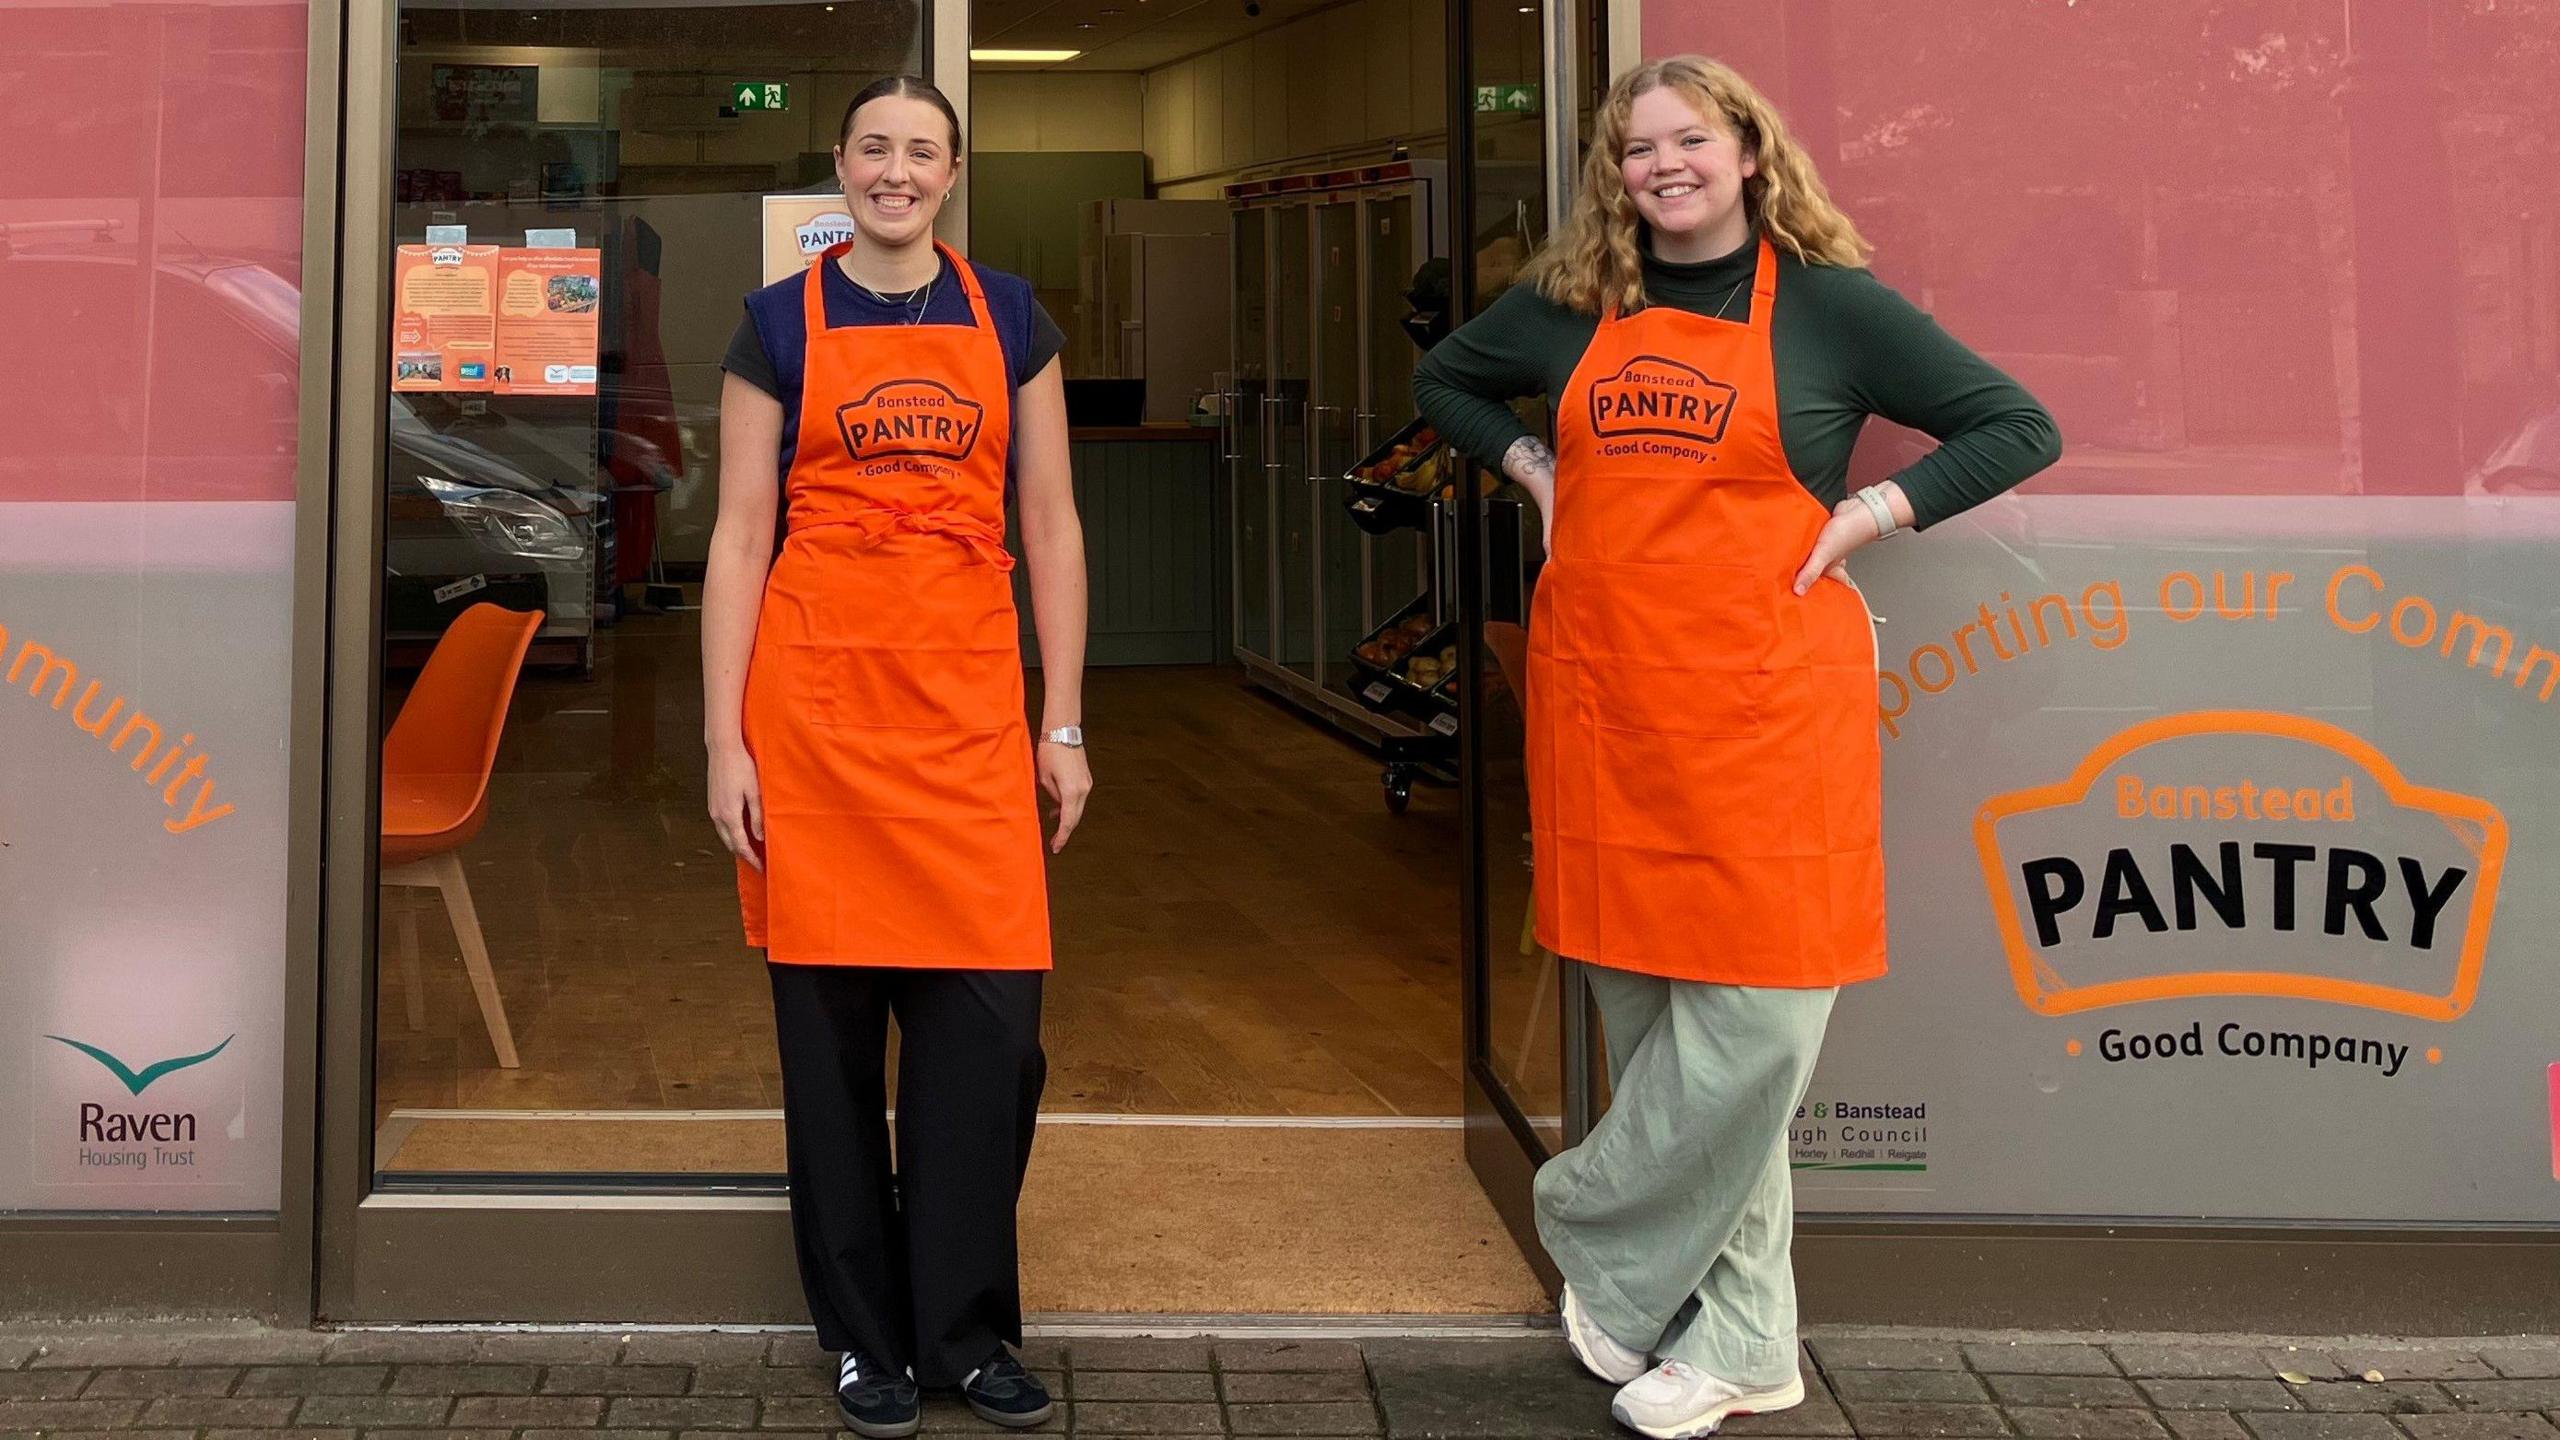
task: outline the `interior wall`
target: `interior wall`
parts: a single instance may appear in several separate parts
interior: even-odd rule
[[[1217,198],[1220,187],[1253,171],[1295,168],[1293,164],[1382,158],[1400,141],[1418,158],[1446,153],[1445,7],[1442,0],[1352,0],[1344,4],[1143,75],[1144,139],[1158,198]]]
[[[989,68],[974,72],[971,145],[974,152],[1137,151],[1144,149],[1140,76],[1134,73],[1012,72]]]
[[[1031,280],[1040,301],[1068,335],[1068,355],[1082,354],[1079,253],[1092,200],[1146,197],[1148,160],[1144,153],[1140,75],[1124,72],[1010,71],[993,67],[974,69],[970,143],[979,193],[1002,200],[972,217],[972,257]]]

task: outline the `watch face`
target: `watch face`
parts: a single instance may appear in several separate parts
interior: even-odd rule
[[[1082,746],[1084,737],[1081,727],[1061,727],[1051,733],[1049,738],[1058,743],[1070,746]]]

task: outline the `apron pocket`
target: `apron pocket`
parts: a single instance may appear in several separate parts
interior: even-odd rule
[[[1773,677],[1767,672],[1656,665],[1620,660],[1593,665],[1593,719],[1602,728],[1690,738],[1740,738],[1759,734]]]
[[[798,646],[809,720],[817,725],[985,731],[1025,722],[1019,651],[914,650],[854,645]]]
[[[1566,615],[1559,640],[1587,666],[1593,721],[1607,728],[1686,737],[1729,738],[1757,734],[1773,683],[1770,661],[1777,642],[1776,589],[1759,571],[1737,565],[1574,562],[1573,584],[1559,597]]]

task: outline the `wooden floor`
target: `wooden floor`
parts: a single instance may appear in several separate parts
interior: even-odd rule
[[[1094,671],[1085,707],[1098,789],[1083,829],[1051,871],[1058,968],[1048,991],[1049,1108],[1080,1113],[1454,1115],[1459,1099],[1457,796],[1447,789],[1418,789],[1406,815],[1385,811],[1374,759],[1219,669]],[[591,678],[529,673],[509,722],[487,828],[463,853],[523,1064],[499,1070],[432,891],[385,891],[386,941],[402,904],[416,907],[424,1023],[413,1026],[395,941],[386,945],[378,1029],[378,1109],[722,1109],[780,1104],[765,974],[739,934],[731,869],[704,817],[695,616],[682,614],[631,618],[610,634]],[[1519,1024],[1542,957],[1510,957],[1496,1022]],[[1516,924],[1525,877],[1503,876],[1496,928]]]

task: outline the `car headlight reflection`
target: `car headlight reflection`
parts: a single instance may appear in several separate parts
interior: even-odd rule
[[[441,476],[420,474],[417,479],[442,506],[446,514],[466,533],[502,552],[537,561],[567,562],[582,559],[587,551],[584,539],[561,513],[537,499],[511,491],[465,485]]]

